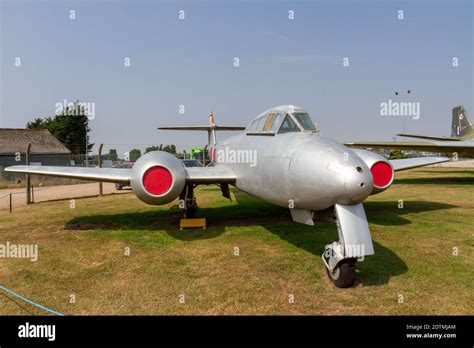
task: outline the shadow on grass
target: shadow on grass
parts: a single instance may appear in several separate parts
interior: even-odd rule
[[[92,230],[96,229],[103,230],[138,230],[159,231],[169,229],[173,223],[177,224],[181,215],[179,211],[175,206],[167,211],[162,209],[142,212],[135,212],[115,214],[107,214],[83,216],[76,217],[66,223],[65,228],[67,230]]]
[[[335,224],[327,222],[317,222],[315,226],[297,225],[293,224],[289,226],[279,225],[265,226],[267,230],[276,235],[281,239],[286,241],[316,256],[320,257],[324,251],[325,245],[333,241],[338,239]],[[374,240],[373,243],[375,251],[375,255],[366,257],[364,260],[357,263],[357,268],[358,272],[356,280],[356,284],[362,284],[366,286],[375,286],[387,284],[391,277],[400,275],[406,273],[408,270],[406,263],[392,251]]]
[[[365,202],[364,205],[367,217],[370,223],[386,226],[395,226],[411,224],[411,220],[407,219],[402,215],[418,213],[455,208],[458,206],[448,204],[425,201],[403,201],[404,209],[398,209],[398,201],[372,201],[368,202]]]
[[[239,227],[260,226],[281,239],[318,257],[323,253],[325,245],[337,239],[337,231],[334,223],[316,221],[316,227],[293,223],[290,216],[288,209],[268,204],[260,200],[239,192],[234,192],[235,198],[241,204],[199,209],[199,216],[206,217],[208,222],[208,228],[204,230],[187,230],[179,231],[178,226],[181,215],[179,209],[175,206],[167,210],[161,209],[143,212],[86,216],[77,217],[68,222],[65,228],[69,230],[108,230],[112,231],[125,230],[138,237],[143,230],[152,231],[163,231],[173,238],[188,242],[219,237],[225,231],[225,227]],[[374,240],[375,256],[368,257],[362,262],[358,262],[358,280],[365,285],[377,285],[386,284],[391,277],[405,273],[408,269],[405,263],[393,252]],[[376,224],[394,226],[412,223],[408,219],[402,218],[405,213],[422,212],[447,209],[456,207],[452,205],[421,201],[404,201],[405,209],[398,209],[395,201],[387,202],[367,202],[365,206],[369,221]],[[129,234],[126,238],[134,238]]]
[[[470,169],[459,169],[436,171],[430,170],[432,171],[426,170],[417,169],[416,172],[422,173],[426,173],[432,175],[454,174],[469,175],[474,176],[474,168]]]
[[[465,176],[463,177],[440,177],[418,178],[411,178],[395,179],[395,184],[419,185],[474,185],[474,176],[469,177]],[[445,172],[441,172],[444,174]]]

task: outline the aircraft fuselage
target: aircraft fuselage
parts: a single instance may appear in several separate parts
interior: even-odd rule
[[[342,204],[354,204],[363,202],[371,193],[373,188],[373,181],[370,170],[366,164],[354,151],[335,141],[311,132],[292,133],[272,135],[248,135],[244,133],[227,139],[220,145],[216,146],[217,152],[216,163],[223,159],[224,164],[236,173],[236,187],[243,191],[277,205],[314,211],[326,209],[337,203]],[[240,158],[225,158],[224,154],[240,151],[241,157],[246,155],[250,163],[238,162]]]

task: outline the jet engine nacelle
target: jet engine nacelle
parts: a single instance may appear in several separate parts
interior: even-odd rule
[[[154,151],[146,154],[138,159],[132,168],[130,181],[132,189],[136,196],[142,201],[148,204],[156,205],[160,205],[168,203],[174,200],[182,191],[185,185],[185,171],[184,166],[181,161],[171,154],[163,151]]]
[[[352,149],[366,164],[370,169],[372,175],[373,181],[373,189],[371,195],[379,193],[384,191],[389,188],[392,184],[394,179],[394,170],[390,162],[384,157],[370,151],[361,149]]]

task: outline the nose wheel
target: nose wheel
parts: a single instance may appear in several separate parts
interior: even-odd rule
[[[356,270],[355,264],[358,258],[348,257],[344,257],[341,243],[337,242],[333,242],[332,244],[326,246],[322,258],[326,266],[326,271],[329,278],[334,285],[339,288],[347,288],[352,286],[355,280]]]
[[[355,279],[356,269],[355,265],[356,259],[345,259],[340,262],[337,265],[332,271],[327,268],[326,269],[327,274],[329,278],[334,285],[339,288],[347,288],[351,287],[354,283]]]

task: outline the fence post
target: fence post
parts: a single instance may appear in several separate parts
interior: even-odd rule
[[[31,184],[30,175],[28,174],[26,174],[26,205],[31,204]],[[31,147],[31,143],[28,143],[28,144],[26,152],[26,165],[29,165],[30,161],[30,155]]]
[[[10,193],[9,196],[10,209],[10,213],[12,213],[12,193]]]
[[[102,154],[103,144],[101,143],[99,147],[98,154],[98,167],[101,168],[102,166]],[[103,183],[101,182],[99,182],[99,195],[102,196],[103,194]]]

